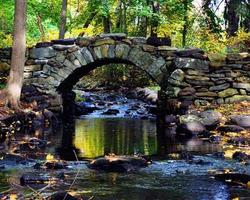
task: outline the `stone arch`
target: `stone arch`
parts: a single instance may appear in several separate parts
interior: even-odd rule
[[[51,86],[50,89],[59,91],[66,87],[70,89],[78,80],[80,78],[92,70],[100,66],[110,64],[112,63],[129,64],[139,68],[143,71],[147,73],[159,86],[163,85],[165,73],[163,71],[167,69],[165,60],[162,56],[158,56],[143,50],[141,46],[130,45],[123,42],[118,42],[114,40],[110,39],[99,39],[94,42],[86,47],[74,47],[74,49],[70,49],[71,47],[67,50],[67,53],[63,52],[57,52],[55,57],[48,61],[48,63],[53,63],[53,61],[56,61],[57,66],[51,67],[49,65],[45,65],[43,71],[50,75],[48,82]]]

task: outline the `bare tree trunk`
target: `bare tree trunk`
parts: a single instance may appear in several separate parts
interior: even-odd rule
[[[45,41],[45,33],[44,28],[42,24],[42,19],[40,15],[37,15],[37,20],[38,28],[41,34],[41,40],[44,41]]]
[[[106,16],[105,17],[104,15],[103,20],[104,33],[110,33],[111,31],[111,26],[110,15]]]
[[[67,0],[63,0],[62,3],[61,18],[60,28],[59,39],[64,39],[65,34],[66,30],[66,26],[67,12]]]
[[[237,8],[240,1],[236,0],[228,0],[227,2],[226,0],[226,5],[225,14],[224,19],[225,17],[227,28],[227,32],[229,36],[234,36],[238,30],[239,24],[239,16],[237,14]]]
[[[151,37],[157,37],[157,29],[159,24],[158,19],[157,17],[153,17],[151,27]],[[153,13],[156,14],[158,14],[160,11],[160,4],[158,2],[154,1],[153,0],[152,5]]]
[[[92,12],[85,22],[83,28],[85,29],[89,28],[88,27],[91,23],[95,16],[96,16],[97,12]],[[80,36],[84,36],[85,34],[85,30],[78,35]]]
[[[10,73],[7,85],[8,95],[8,103],[12,109],[18,109],[19,107],[21,91],[22,86],[23,82],[23,75],[25,59],[26,39],[25,33],[26,29],[26,0],[15,0],[15,6],[14,27],[14,37],[12,51],[11,62],[11,66]]]
[[[188,25],[188,4],[187,0],[184,0],[184,12],[185,10],[184,17],[184,23],[182,37],[182,46],[185,47],[186,45],[186,40]]]
[[[123,12],[122,7],[122,1],[120,0],[118,1],[118,5],[116,9],[117,20],[116,21],[116,29],[119,30],[120,33],[122,30],[122,25],[123,15],[122,10]]]

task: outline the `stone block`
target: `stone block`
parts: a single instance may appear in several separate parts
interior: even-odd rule
[[[100,46],[103,45],[115,45],[115,41],[112,39],[107,38],[105,39],[99,39],[95,41],[92,45],[94,47]]]
[[[241,89],[245,89],[246,91],[250,92],[250,83],[233,83],[233,88]]]
[[[45,47],[47,48],[41,47],[43,48],[34,48],[30,49],[29,55],[31,57],[29,58],[38,59],[51,58],[55,56],[56,56],[56,51],[51,47]]]
[[[204,70],[208,71],[209,69],[208,61],[201,60],[199,59],[187,58],[183,58],[177,57],[174,61],[176,68],[185,69],[191,69],[200,70]]]
[[[185,73],[180,69],[176,69],[170,76],[172,78],[179,81],[183,81],[185,77]]]
[[[89,48],[83,47],[81,50],[81,52],[85,59],[87,63],[87,64],[93,62],[94,61],[93,57],[91,53],[88,49]]]
[[[73,53],[79,62],[82,66],[86,65],[87,63],[82,53],[80,52],[82,51],[77,50],[79,51],[76,51]],[[72,61],[75,62],[75,61],[76,60]]]
[[[223,83],[225,84],[217,85],[213,86],[208,89],[211,91],[219,91],[224,90],[230,87],[230,84],[228,83]]]
[[[29,66],[24,66],[24,71],[27,72],[40,71],[41,69],[41,65],[27,65]]]
[[[236,95],[225,99],[225,103],[233,103],[245,101],[250,101],[250,96],[246,95]]]
[[[115,57],[118,58],[123,59],[127,59],[129,54],[130,48],[130,46],[126,44],[124,44],[120,43],[122,44],[117,44],[116,46],[115,53]]]
[[[228,97],[238,94],[238,91],[236,89],[232,88],[227,88],[229,89],[226,89],[218,93],[218,96],[222,98]]]
[[[76,43],[75,41],[76,45],[78,45],[80,47],[84,47],[88,46],[91,42],[91,38],[87,37],[79,37],[76,39]]]

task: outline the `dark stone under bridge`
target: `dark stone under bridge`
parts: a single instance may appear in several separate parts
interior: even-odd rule
[[[211,68],[210,63],[207,57],[201,49],[179,49],[169,46],[168,42],[160,39],[156,41],[140,37],[129,38],[124,34],[104,34],[94,37],[80,37],[76,39],[56,40],[49,42],[39,43],[34,47],[27,49],[25,66],[24,71],[24,85],[33,85],[39,92],[47,97],[47,105],[50,109],[59,111],[63,109],[63,103],[62,99],[82,77],[98,67],[113,63],[128,64],[139,68],[151,77],[161,88],[158,99],[158,104],[159,108],[163,114],[174,111],[166,103],[169,99],[181,101],[188,100],[204,102],[216,102],[214,103],[232,102],[235,100],[250,100],[249,94],[250,90],[249,77],[249,61],[244,60],[245,58],[249,59],[249,54],[244,56],[238,55],[237,59],[231,60],[227,66],[223,66],[217,71]],[[0,49],[0,65],[9,65],[10,61],[11,49]],[[246,81],[233,80],[239,76],[247,77]],[[236,72],[241,74],[235,75]]]

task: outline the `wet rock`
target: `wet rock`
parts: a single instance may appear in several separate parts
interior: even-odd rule
[[[204,161],[201,159],[197,159],[199,160],[189,160],[188,163],[190,164],[203,165],[207,165],[212,163]]]
[[[28,162],[29,161],[33,161],[31,160],[25,159],[27,158],[17,155],[13,154],[9,154],[7,153],[5,154],[0,154],[1,158],[0,161],[0,165],[4,164],[5,165],[10,165],[23,164],[27,164]]]
[[[180,159],[185,159],[187,161],[193,160],[194,156],[189,152],[185,151],[183,152],[181,152],[180,155]]]
[[[244,128],[249,129],[250,127],[250,115],[234,115],[236,116],[231,116],[230,119],[231,120],[227,123],[231,124],[234,124]]]
[[[196,115],[190,114],[186,114],[188,115],[184,115],[180,116],[180,123],[186,123],[198,121],[201,119]]]
[[[226,173],[224,174],[217,174],[216,173],[215,178],[218,180],[222,181],[231,185],[240,185],[245,184],[246,186],[250,180],[250,175],[246,174],[234,173]]]
[[[213,154],[213,157],[221,159],[224,159],[225,157],[225,153],[223,152],[217,152]]]
[[[165,123],[167,126],[171,126],[175,124],[179,121],[177,117],[178,116],[172,115],[166,115],[165,118]]]
[[[68,193],[63,191],[59,191],[61,192],[58,192],[47,198],[45,199],[48,200],[78,200],[76,199],[78,198],[74,197]]]
[[[46,147],[47,143],[47,141],[36,138],[30,138],[28,142],[29,147],[32,149],[38,149],[36,148],[40,149]]]
[[[215,135],[213,135],[209,137],[209,141],[213,143],[219,143],[221,140],[221,136]]]
[[[148,160],[142,157],[128,156],[105,156],[105,157],[94,160],[90,163],[88,165],[89,168],[92,169],[110,172],[124,172],[135,171],[141,168],[146,167],[147,167],[149,163]]]
[[[238,151],[234,153],[232,157],[233,159],[241,162],[246,161],[250,158],[250,156],[243,152],[240,152]]]
[[[46,162],[45,165],[46,169],[58,170],[59,169],[65,169],[69,166],[65,163],[63,162]]]
[[[82,102],[78,105],[80,105],[81,108],[82,106],[82,112],[86,114],[87,113],[91,113],[95,111],[95,110],[99,110],[98,106],[97,108],[96,105],[90,102]]]
[[[218,131],[223,133],[232,132],[240,132],[245,130],[245,129],[239,126],[235,125],[223,125],[225,126],[221,126],[217,128]]]
[[[206,131],[206,129],[204,125],[200,122],[196,121],[192,122],[191,122],[180,124],[177,126],[176,133],[179,135],[177,136],[191,137],[196,135],[201,134],[205,131]]]
[[[108,110],[102,113],[102,115],[117,115],[119,112],[119,110],[115,109],[108,109]]]
[[[60,180],[56,177],[53,177],[42,174],[34,173],[26,173],[28,174],[23,174],[20,179],[20,182],[21,186],[30,185],[34,185],[45,184],[52,183],[50,184],[58,182]]]

